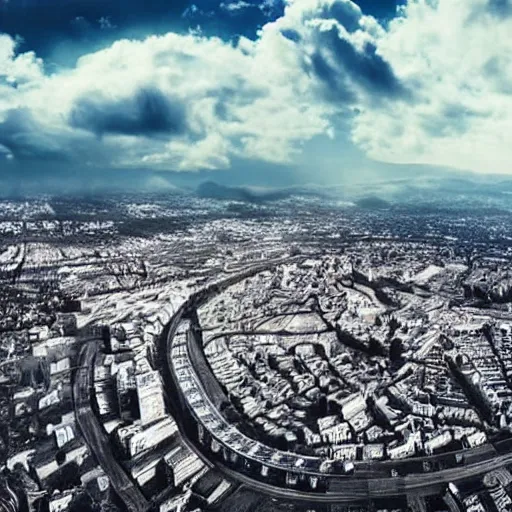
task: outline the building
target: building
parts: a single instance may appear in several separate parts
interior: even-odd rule
[[[361,393],[354,393],[341,402],[341,412],[344,419],[349,420],[360,413],[365,410],[367,406],[364,398]]]
[[[68,425],[53,429],[57,446],[59,449],[68,443],[75,439],[76,436],[72,426],[71,425]]]
[[[134,424],[130,424],[125,426],[121,426],[115,430],[115,437],[118,444],[123,454],[128,458],[130,442],[131,438],[137,434],[142,432],[142,426]]]
[[[445,492],[443,496],[443,502],[447,505],[449,512],[465,512],[465,508],[461,501],[460,494],[458,489],[453,483],[449,483]]]
[[[463,500],[463,504],[467,512],[487,512],[478,494],[472,494]]]
[[[47,394],[40,398],[38,404],[38,410],[42,410],[51,406],[57,404],[61,402],[61,397],[59,391],[56,389]]]
[[[474,448],[478,446],[480,446],[486,443],[487,441],[487,437],[485,433],[483,432],[478,431],[465,437],[465,444],[470,448]]]
[[[50,497],[49,504],[49,512],[66,512],[68,509],[70,504],[73,499],[74,495],[74,491],[64,491],[66,492],[55,494]]]
[[[358,453],[358,445],[352,444],[346,444],[348,445],[333,446],[331,449],[331,457],[333,460],[352,461],[357,459]]]
[[[198,499],[202,508],[210,507],[216,504],[220,500],[224,498],[233,488],[233,484],[225,479],[219,471],[212,469],[210,469],[196,482],[192,488],[193,493]]]
[[[50,374],[53,376],[70,370],[71,366],[70,359],[71,358],[67,357],[50,364]]]
[[[363,460],[382,460],[385,456],[385,448],[384,444],[367,444],[363,446],[362,452],[362,456]]]
[[[450,431],[445,431],[434,436],[427,440],[424,444],[424,448],[427,455],[432,455],[438,450],[445,447],[450,444],[453,439],[453,437]]]
[[[132,420],[136,417],[137,409],[137,387],[135,373],[133,366],[122,365],[118,370],[116,376],[116,387],[118,403],[119,413],[120,418],[124,420]]]
[[[50,330],[48,326],[35,326],[30,329],[28,333],[29,337],[29,341],[32,343],[37,342],[44,341],[48,339],[50,335]]]
[[[110,480],[101,467],[98,466],[81,475],[80,479],[83,487],[90,496],[99,501],[108,491],[110,487]]]
[[[178,487],[190,479],[194,475],[200,471],[204,466],[203,462],[199,458],[199,457],[184,445],[179,445],[167,454],[164,459],[169,479],[174,487]]]
[[[190,490],[186,492],[177,495],[165,500],[159,507],[159,512],[180,512],[185,511],[190,498],[191,492]]]
[[[484,477],[483,482],[497,510],[501,512],[512,511],[512,500],[507,492],[505,488],[500,481],[496,474],[492,473],[489,473]]]
[[[142,423],[145,424],[155,421],[166,414],[165,405],[160,377],[157,371],[151,371],[137,376],[136,381],[140,418]]]
[[[409,435],[408,439],[404,442],[396,445],[388,447],[388,456],[392,459],[401,459],[414,456],[416,454],[416,450],[418,446],[421,442],[421,435],[419,431],[417,433]]]
[[[128,442],[128,455],[132,458],[144,451],[154,447],[173,436],[178,430],[176,423],[172,418],[166,417],[144,430],[135,433],[130,438]]]

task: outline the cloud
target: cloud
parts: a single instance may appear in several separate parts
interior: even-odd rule
[[[512,121],[512,18],[503,15],[510,7],[510,2],[499,0],[440,0],[433,2],[415,0],[408,3],[400,17],[391,22],[388,30],[379,43],[379,50],[389,63],[402,84],[414,91],[414,100],[408,103],[389,101],[377,108],[362,105],[361,112],[355,119],[352,136],[355,143],[361,147],[374,159],[395,163],[417,163],[438,165],[491,173],[512,173],[512,148],[508,140]]]
[[[11,117],[15,106],[27,109],[41,136],[47,134],[57,147],[62,138],[64,148],[69,148],[69,137],[76,139],[85,138],[88,147],[98,145],[98,151],[90,151],[89,160],[97,153],[101,155],[101,166],[108,153],[111,165],[186,170],[228,168],[232,157],[252,158],[275,163],[290,162],[304,141],[324,132],[328,128],[327,110],[322,104],[316,105],[309,78],[302,70],[300,52],[275,30],[271,30],[255,42],[242,38],[236,44],[192,34],[182,35],[171,33],[142,40],[122,40],[101,51],[81,57],[74,68],[49,75],[40,76],[35,87],[18,94],[18,104],[13,103],[3,112]],[[30,152],[28,147],[13,153],[16,158],[25,158]],[[41,151],[39,142],[34,148],[34,154]],[[25,137],[27,146],[35,138]],[[3,130],[12,127],[4,121]],[[88,134],[97,135],[96,142]]]
[[[99,143],[96,137],[91,134],[83,134],[63,125],[56,125],[44,124],[36,118],[31,110],[25,107],[21,107],[7,111],[4,119],[0,124],[0,148],[12,159],[20,163],[30,163],[35,165],[67,163],[67,165],[81,166],[110,166],[112,161],[112,155],[122,150],[122,145],[118,143],[113,146],[109,143]],[[124,150],[129,158],[129,148],[125,145]]]
[[[390,96],[404,99],[410,94],[395,74],[393,68],[379,50],[379,44],[386,32],[373,17],[364,15],[360,8],[351,0],[289,0],[284,16],[274,23],[281,30],[281,35],[293,43],[303,55],[303,70],[316,79],[322,98],[338,106],[340,110],[361,103],[364,97],[380,101],[381,97]]]
[[[39,130],[40,126],[33,118],[29,110],[25,109],[16,109],[8,112],[4,120],[0,125],[0,145],[7,149],[7,152],[15,158],[21,160],[63,160],[66,156],[65,152],[61,146],[59,137],[53,138],[50,133],[44,130]]]
[[[238,1],[230,2],[221,2],[219,5],[220,8],[226,11],[231,12],[235,12],[249,8],[254,7],[254,4],[252,4],[243,0],[236,0]]]
[[[512,148],[508,141],[512,119],[512,52],[510,2],[501,0],[410,0],[398,16],[385,27],[349,0],[287,0],[282,15],[264,25],[253,40],[243,36],[228,41],[195,33],[153,36],[140,40],[120,40],[102,50],[82,56],[73,67],[49,73],[33,52],[19,53],[14,39],[0,35],[0,148],[15,159],[73,159],[87,165],[157,169],[189,170],[229,168],[233,160],[245,159],[291,165],[300,160],[304,145],[312,139],[348,129],[352,142],[374,159],[394,163],[418,163],[471,169],[483,172],[511,172]],[[245,2],[223,2],[223,9],[242,12],[252,3]],[[278,2],[265,2],[269,9]]]
[[[340,35],[338,27],[334,27],[321,33],[321,43],[311,57],[312,69],[327,87],[331,98],[335,101],[355,101],[353,93],[354,85],[358,85],[363,91],[372,96],[406,96],[407,92],[395,75],[389,63],[378,54],[376,44],[367,40],[359,50],[351,42]]]
[[[499,16],[508,15],[512,14],[512,5],[510,0],[489,0],[488,6],[489,6],[491,12],[496,14]]]
[[[97,21],[101,30],[112,30],[117,28],[117,27],[112,21],[110,16],[101,16]]]
[[[9,36],[0,33],[0,84],[4,81],[12,86],[19,85],[24,85],[40,79],[43,73],[43,61],[37,58],[34,52],[28,52],[20,54],[16,54],[17,41]]]
[[[241,36],[234,42],[203,36],[199,33],[183,35],[172,33],[139,40],[120,40],[104,50],[82,56],[74,68],[46,75],[39,60],[33,88],[19,93],[18,102],[5,110],[11,118],[21,114],[9,112],[15,107],[26,109],[37,132],[21,126],[27,147],[12,152],[16,159],[26,158],[30,153],[29,144],[34,141],[33,155],[47,147],[50,155],[56,155],[59,147],[67,156],[75,140],[85,137],[87,147],[97,145],[98,149],[90,152],[88,159],[101,154],[100,165],[108,158],[112,166],[126,166],[186,170],[227,168],[234,157],[291,165],[300,154],[306,141],[323,134],[332,134],[332,116],[346,113],[347,106],[357,103],[361,95],[377,92],[391,95],[401,93],[400,84],[374,44],[381,30],[374,18],[364,16],[357,5],[347,0],[298,0],[287,4],[282,18],[264,25],[255,41]],[[12,43],[5,59],[12,68],[17,60],[34,66],[35,56],[27,54],[16,55]],[[236,8],[226,3],[223,8],[240,10],[250,6],[237,3]]]
[[[151,88],[142,88],[129,97],[118,99],[105,98],[100,94],[78,98],[74,103],[69,122],[72,127],[81,128],[92,132],[100,136],[110,134],[152,136],[166,134],[171,135],[181,133],[185,130],[186,122],[186,114],[184,105],[163,94],[160,90]]]
[[[363,19],[363,13],[357,4],[349,0],[288,0],[287,4],[286,15],[282,22],[295,24],[297,26],[302,28],[308,25],[315,26],[319,20],[330,20],[344,27],[348,32],[352,33],[361,28],[361,22]]]

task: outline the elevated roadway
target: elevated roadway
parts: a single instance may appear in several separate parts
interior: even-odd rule
[[[397,461],[373,462],[355,462],[355,472],[354,476],[342,475],[321,475],[327,477],[329,483],[326,492],[313,491],[305,491],[272,483],[238,470],[209,456],[204,449],[196,444],[181,421],[178,421],[182,435],[190,447],[210,466],[216,466],[230,478],[238,481],[247,487],[274,497],[325,503],[350,503],[372,499],[389,498],[410,493],[425,496],[437,494],[443,490],[449,482],[457,483],[484,475],[490,471],[512,464],[512,453],[498,453],[491,444],[475,449],[435,456]],[[179,399],[172,402],[176,409],[189,408],[189,412],[194,415],[194,407],[188,400],[191,391],[180,389],[178,375],[172,359],[174,338],[180,322],[192,311],[206,302],[216,294],[223,291],[233,284],[269,268],[269,265],[259,265],[218,283],[195,294],[179,309],[169,323],[161,340],[160,357],[165,366],[162,373],[170,394],[171,388]],[[208,393],[200,384],[208,379],[201,379],[188,354],[189,348],[187,344],[178,349],[182,356],[186,355],[190,363],[189,369],[196,374],[193,378],[198,390],[207,397]],[[440,462],[444,469],[424,473],[423,462]],[[463,462],[458,465],[454,462],[446,469],[446,460],[454,461],[459,453],[464,457]],[[281,470],[290,471],[289,459]],[[254,456],[247,452],[242,455],[253,461]],[[319,476],[318,470],[311,468],[311,475]],[[308,468],[300,468],[300,472],[307,476]],[[392,470],[396,470],[400,476],[391,476]],[[227,445],[225,449],[232,450],[233,445]],[[275,466],[276,462],[269,461],[269,466]],[[414,472],[410,471],[413,464],[416,468]],[[181,414],[176,414],[176,419],[181,418]],[[295,454],[288,454],[288,459]],[[201,371],[205,371],[201,364]]]

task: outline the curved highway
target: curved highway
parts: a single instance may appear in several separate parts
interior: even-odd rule
[[[443,490],[450,481],[455,483],[483,475],[493,470],[512,464],[512,453],[499,454],[491,444],[474,449],[457,452],[464,454],[464,463],[456,467],[425,473],[413,473],[406,476],[382,476],[390,474],[392,469],[406,468],[416,461],[419,465],[424,460],[432,461],[444,459],[450,455],[455,459],[456,451],[450,454],[397,461],[371,462],[355,462],[355,476],[323,474],[330,481],[327,492],[312,491],[308,492],[269,483],[230,468],[225,463],[210,459],[192,440],[181,422],[180,431],[189,446],[204,460],[211,466],[217,467],[229,477],[258,492],[263,492],[273,497],[314,502],[328,502],[351,503],[358,500],[363,500],[396,497],[408,493],[427,496],[436,494]],[[178,309],[164,331],[161,341],[160,352],[161,372],[167,387],[174,390],[178,400],[172,399],[173,408],[178,410],[188,406],[192,414],[198,419],[189,401],[191,392],[180,388],[178,374],[182,369],[176,369],[172,357],[176,333],[180,323],[189,312],[204,304],[207,300],[236,283],[290,259],[285,259],[266,263],[251,268],[208,287],[190,296],[184,305]],[[189,347],[180,346],[180,353],[188,357]],[[192,364],[191,367],[196,375],[195,381],[200,387],[201,380]],[[295,471],[308,475],[308,469],[296,467]],[[290,471],[290,462],[282,467],[283,471]],[[305,458],[299,455],[287,453],[289,459],[291,456]],[[319,476],[318,471],[313,470],[309,474]],[[244,453],[245,458],[251,459],[251,453]],[[182,415],[176,413],[175,417],[177,421]],[[277,465],[269,460],[268,465],[273,466]],[[227,450],[232,450],[232,446],[226,445]],[[169,397],[174,393],[168,393]]]

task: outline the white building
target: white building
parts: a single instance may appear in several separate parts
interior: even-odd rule
[[[140,415],[142,423],[145,424],[155,421],[166,414],[162,387],[159,374],[155,371],[151,371],[137,376],[136,378],[138,398]]]
[[[64,493],[55,495],[50,498],[49,505],[49,512],[65,512],[68,508],[73,498],[74,493],[70,491]]]
[[[167,417],[143,431],[134,434],[130,439],[128,445],[128,450],[130,457],[134,457],[138,454],[159,444],[170,437],[178,431],[175,421],[171,418]]]
[[[169,471],[174,487],[178,487],[190,479],[194,475],[203,469],[204,465],[200,458],[194,453],[183,445],[180,445],[167,454],[164,459]]]

